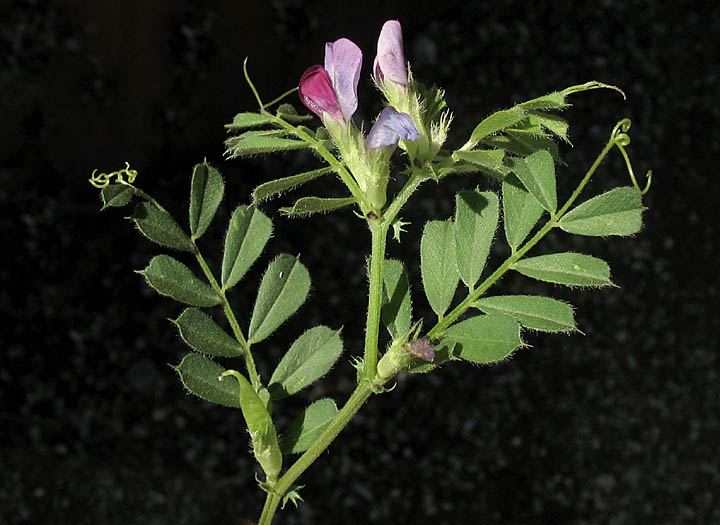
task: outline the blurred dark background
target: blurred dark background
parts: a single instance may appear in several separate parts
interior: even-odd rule
[[[136,273],[159,250],[137,234],[120,209],[99,212],[98,192],[86,182],[92,170],[113,171],[128,161],[140,173],[137,183],[184,220],[192,165],[205,158],[220,169],[227,183],[226,201],[201,246],[217,269],[224,224],[233,208],[261,181],[306,170],[317,162],[303,153],[229,162],[223,161],[224,126],[236,113],[256,107],[240,71],[245,55],[255,83],[267,100],[293,86],[307,66],[323,61],[323,43],[346,35],[365,51],[359,118],[369,122],[381,105],[369,79],[378,31],[387,18],[402,20],[406,54],[418,79],[443,86],[456,119],[450,142],[460,144],[475,124],[490,113],[544,93],[594,79],[623,87],[627,100],[608,90],[575,95],[567,112],[575,147],[561,149],[568,166],[559,172],[563,194],[583,175],[620,117],[632,118],[630,154],[640,178],[651,167],[655,174],[643,230],[632,240],[551,236],[545,249],[584,251],[609,260],[618,289],[568,290],[509,275],[499,285],[499,293],[551,293],[575,304],[582,335],[525,334],[532,347],[518,352],[510,362],[491,367],[451,366],[424,377],[404,378],[390,395],[375,396],[329,450],[302,478],[304,503],[278,514],[277,524],[390,523],[450,524],[479,523],[720,523],[720,400],[716,260],[718,186],[718,10],[692,2],[612,1],[593,2],[328,2],[289,0],[256,1],[0,1],[0,221],[4,248],[0,275],[0,521],[5,524],[198,524],[257,520],[263,499],[254,482],[247,436],[239,413],[187,396],[171,368],[187,350],[166,318],[178,316],[182,307],[153,293]],[[275,253],[300,253],[313,278],[313,293],[298,315],[256,355],[266,378],[284,349],[308,325],[345,326],[346,356],[320,386],[276,407],[281,428],[313,399],[328,394],[342,404],[351,390],[355,373],[348,359],[360,353],[365,303],[364,258],[370,236],[350,211],[295,222],[277,216],[277,207],[292,201],[289,197],[265,205],[277,231],[258,267],[237,288],[233,299],[240,313],[250,311],[261,270]],[[455,189],[493,184],[478,175],[425,186],[416,194],[405,241],[390,244],[390,253],[410,263],[416,314],[428,313],[417,275],[417,239],[425,220],[452,215]],[[597,173],[592,192],[629,182],[616,151]],[[338,182],[324,178],[307,188],[314,193],[340,194]]]

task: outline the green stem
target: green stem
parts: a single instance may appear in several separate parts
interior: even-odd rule
[[[375,377],[377,366],[377,360],[381,310],[382,304],[383,276],[388,226],[382,221],[368,219],[372,238],[369,274],[369,295],[366,322],[365,339],[363,363],[363,378],[370,381]]]
[[[423,181],[427,180],[429,176],[426,171],[412,166],[411,170],[411,174],[406,183],[387,208],[383,213],[383,221],[389,227],[395,219],[402,208],[412,194]]]
[[[346,426],[366,401],[372,393],[372,388],[370,383],[366,381],[361,381],[344,406],[320,436],[313,444],[285,473],[272,487],[267,497],[258,525],[270,525],[282,496],[289,490],[296,479],[319,457]]]
[[[562,217],[577,199],[605,157],[614,145],[614,138],[610,139],[589,169],[573,193],[559,211],[530,239],[524,245],[514,252],[489,276],[475,289],[455,308],[432,327],[427,334],[431,339],[436,339],[442,335],[444,331],[468,309],[472,306],[474,302],[509,270],[553,228],[557,225]]]
[[[389,228],[402,207],[422,181],[427,180],[427,173],[414,167],[412,173],[406,184],[396,196],[381,218],[377,219],[368,219],[372,237],[372,247],[370,269],[370,289],[366,330],[363,378],[344,406],[313,445],[300,457],[269,490],[258,525],[270,525],[282,498],[296,480],[328,447],[355,415],[373,392],[371,381],[376,375],[381,303],[382,299],[383,269],[387,235]]]
[[[273,492],[269,492],[267,495],[258,524],[259,525],[267,525],[271,524],[274,516],[281,501],[281,496]]]
[[[220,286],[196,244],[195,239],[191,239],[194,249],[194,254],[208,281],[215,292],[220,296],[222,303],[225,315],[236,339],[244,349],[245,364],[249,375],[251,383],[256,390],[259,390],[262,385],[254,361],[249,344],[242,331],[235,315],[222,287]]]

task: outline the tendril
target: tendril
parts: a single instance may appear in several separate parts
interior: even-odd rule
[[[99,174],[97,169],[93,170],[89,181],[94,187],[102,189],[109,185],[112,181],[112,177],[116,177],[115,183],[129,185],[133,183],[138,174],[137,170],[131,169],[129,163],[125,161],[126,168],[109,173],[100,172]],[[124,177],[128,177],[126,181]]]
[[[652,181],[652,171],[648,170],[646,177],[646,183],[644,188],[641,188],[634,173],[629,156],[624,148],[629,145],[631,141],[630,137],[627,133],[631,126],[631,119],[625,118],[616,124],[611,134],[611,142],[618,148],[622,155],[631,180],[634,187],[643,195],[649,191]]]
[[[264,105],[257,90],[250,78],[247,68],[248,57],[246,57],[243,63],[243,70],[245,78],[259,105],[261,112],[265,110],[266,105]]]

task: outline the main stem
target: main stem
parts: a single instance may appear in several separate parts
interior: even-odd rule
[[[320,455],[334,440],[372,394],[372,380],[376,376],[380,318],[382,302],[383,269],[388,231],[400,210],[412,193],[427,176],[422,170],[413,169],[412,174],[403,188],[396,196],[381,218],[368,220],[372,238],[371,243],[371,257],[369,275],[370,285],[366,327],[364,366],[361,380],[345,405],[313,444],[285,473],[269,490],[258,525],[270,525],[282,499],[295,481]]]
[[[382,295],[384,275],[383,276],[387,234],[387,225],[383,222],[376,219],[368,219],[372,238],[369,274],[369,295],[366,322],[366,327],[362,377],[369,382],[375,377],[377,366],[380,319],[382,303]]]

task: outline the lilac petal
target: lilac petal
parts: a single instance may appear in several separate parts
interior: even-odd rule
[[[315,65],[306,70],[302,76],[299,85],[299,97],[302,103],[322,119],[323,119],[323,113],[327,113],[337,120],[345,122],[335,91],[332,86],[330,78],[327,71],[321,65]]]
[[[345,121],[349,121],[356,110],[358,104],[357,89],[362,63],[362,52],[356,44],[344,37],[334,42],[326,42],[325,57],[325,66],[336,94]]]
[[[366,140],[366,149],[370,150],[388,146],[396,146],[399,140],[415,140],[419,138],[418,132],[409,115],[405,113],[399,113],[392,107],[386,107],[382,112],[380,116],[371,129]]]
[[[399,21],[395,20],[389,20],[383,25],[378,39],[377,50],[377,54],[374,65],[375,78],[378,83],[386,78],[393,82],[407,87],[408,81],[408,76],[405,56],[403,46],[402,30]]]

